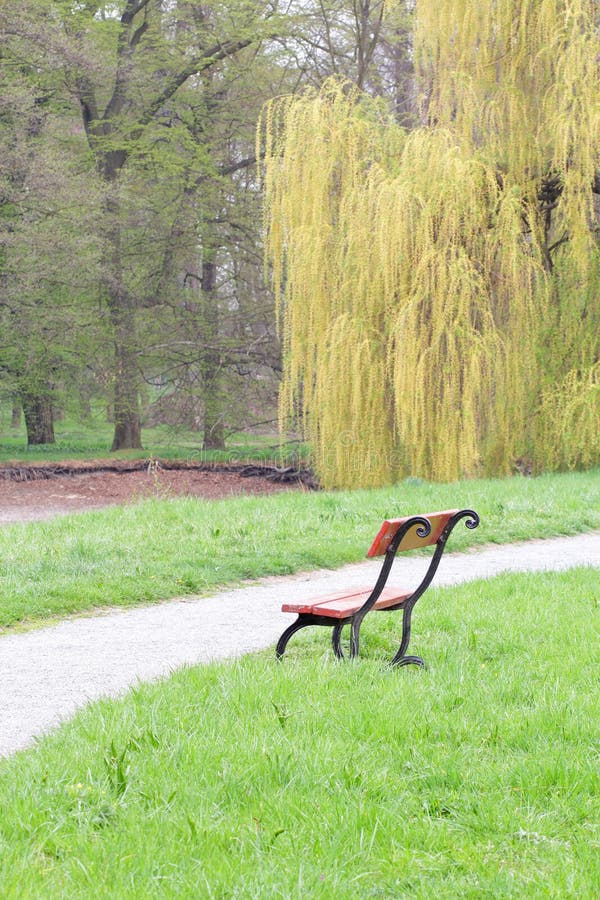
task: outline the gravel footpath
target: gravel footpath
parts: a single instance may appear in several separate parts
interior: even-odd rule
[[[234,657],[274,645],[280,633],[293,619],[279,610],[283,599],[295,600],[358,585],[373,584],[381,563],[368,561],[333,571],[319,571],[282,578],[273,578],[207,598],[175,600],[156,605],[67,620],[56,625],[20,634],[0,635],[0,757],[34,744],[36,738],[73,714],[76,709],[102,696],[120,694],[136,683],[165,676],[182,665]],[[600,568],[600,532],[575,536],[528,542],[446,555],[442,560],[434,585],[446,585],[492,576],[507,571],[559,570],[585,564]],[[405,558],[396,570],[403,580],[417,579],[427,564],[423,558]]]

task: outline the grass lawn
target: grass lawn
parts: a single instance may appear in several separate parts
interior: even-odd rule
[[[138,687],[122,700],[95,703],[33,749],[0,763],[0,895],[4,898],[314,898],[597,898],[600,881],[600,768],[598,671],[600,622],[600,581],[597,570],[583,569],[558,574],[514,575],[429,592],[415,609],[414,651],[425,655],[430,668],[388,670],[382,660],[394,650],[401,617],[382,613],[365,620],[364,658],[347,664],[333,661],[325,632],[295,640],[282,664],[265,654],[236,662],[181,670],[166,681]]]
[[[245,579],[325,567],[334,567],[363,558],[383,518],[456,507],[473,507],[481,516],[481,526],[472,532],[459,525],[449,542],[449,549],[462,549],[476,544],[513,541],[600,528],[600,469],[589,472],[438,484],[409,480],[391,488],[346,492],[292,492],[262,497],[243,497],[214,502],[194,499],[158,500],[58,518],[50,521],[0,528],[0,627],[106,606],[127,605],[212,590]]]
[[[191,462],[240,462],[263,459],[277,463],[286,461],[286,457],[307,456],[307,446],[294,442],[284,445],[280,450],[276,434],[257,435],[244,433],[232,434],[228,437],[226,451],[202,451],[202,434],[179,427],[163,425],[143,428],[142,437],[144,450],[128,450],[110,454],[110,447],[113,439],[114,425],[107,423],[103,415],[96,415],[84,422],[67,419],[57,422],[55,426],[56,443],[50,445],[28,446],[24,423],[17,429],[10,428],[6,409],[3,417],[0,409],[0,463],[20,462],[25,464],[70,459],[133,459],[154,457],[185,460]]]

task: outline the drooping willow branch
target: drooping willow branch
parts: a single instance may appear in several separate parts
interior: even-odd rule
[[[312,443],[320,476],[326,486],[375,485],[409,474],[447,480],[480,472],[509,472],[516,458],[530,459],[534,469],[600,462],[600,409],[597,367],[600,360],[600,273],[592,189],[599,169],[600,93],[598,38],[594,25],[594,4],[585,0],[563,2],[443,0],[417,4],[416,52],[429,125],[407,135],[363,96],[335,80],[318,93],[276,100],[266,108],[261,126],[266,202],[267,251],[276,290],[281,296],[285,370],[281,401],[282,424],[299,417]]]

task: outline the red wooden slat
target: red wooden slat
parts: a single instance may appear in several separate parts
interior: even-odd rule
[[[282,605],[282,611],[317,615],[334,618],[344,618],[356,612],[364,603],[372,592],[372,588],[364,588],[344,593],[338,592],[298,603],[290,603]],[[386,587],[382,592],[375,604],[373,609],[384,609],[402,602],[412,594],[400,588]]]
[[[282,605],[282,612],[311,613],[315,604],[343,599],[347,599],[358,596],[367,595],[371,592],[372,587],[358,587],[360,588],[351,589],[344,591],[336,592],[318,597],[313,597],[309,599],[295,603],[288,603]]]
[[[416,526],[410,529],[408,533],[403,539],[399,547],[399,552],[428,546],[436,543],[450,518],[456,514],[459,510],[449,510],[445,511],[425,514],[421,517],[428,519],[432,526],[430,535],[424,538],[419,537],[416,533]],[[366,556],[373,557],[383,555],[387,550],[390,543],[400,527],[412,517],[405,517],[384,521]]]

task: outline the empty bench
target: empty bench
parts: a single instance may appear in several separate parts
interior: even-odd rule
[[[403,610],[401,644],[392,661],[393,665],[402,666],[410,664],[425,665],[421,657],[407,655],[410,636],[412,611],[415,604],[432,582],[450,534],[458,522],[464,519],[467,528],[474,529],[479,525],[479,516],[472,509],[462,509],[431,513],[384,521],[366,556],[373,557],[384,556],[382,567],[374,587],[354,588],[296,603],[283,603],[282,611],[297,614],[297,618],[282,634],[277,644],[276,654],[279,659],[284,655],[288,640],[301,629],[312,625],[332,627],[332,644],[335,655],[341,659],[344,655],[341,643],[342,631],[345,625],[350,625],[350,657],[358,656],[360,629],[363,619],[371,610],[380,611]],[[434,545],[436,545],[424,578],[414,590],[385,586],[397,553]]]

